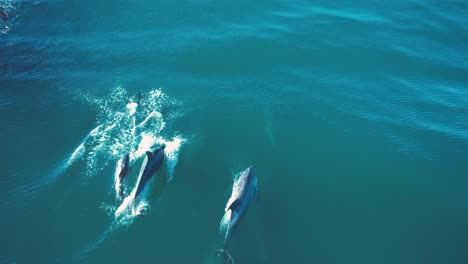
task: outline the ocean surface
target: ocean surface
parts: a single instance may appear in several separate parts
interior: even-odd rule
[[[258,193],[232,234],[228,249],[236,263],[393,264],[468,264],[468,1],[460,0],[248,1],[40,0],[36,1],[0,0],[0,8],[9,18],[0,22],[0,197],[0,263],[224,263],[215,253],[224,244],[220,225],[236,174],[253,164],[258,181]],[[119,158],[130,152],[130,172],[125,182],[125,197],[130,198],[147,151],[159,144],[166,144],[166,160],[139,201],[115,197]]]

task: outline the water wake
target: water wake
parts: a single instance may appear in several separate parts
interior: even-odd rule
[[[103,233],[102,233],[94,240],[87,245],[74,256],[70,262],[73,263],[78,263],[82,261],[84,259],[89,257],[98,249],[102,246],[102,245],[118,227],[117,223],[113,222],[112,224],[105,229]]]
[[[165,163],[167,170],[167,183],[173,178],[181,147],[187,141],[180,133],[174,136],[166,127],[166,122],[179,115],[176,101],[168,97],[159,89],[152,90],[147,93],[141,93],[133,97],[129,96],[126,90],[119,86],[106,98],[98,98],[93,96],[80,94],[80,98],[86,103],[97,108],[97,124],[84,138],[70,156],[67,163],[68,168],[77,168],[87,180],[94,178],[109,164],[115,165],[112,193],[115,197],[108,202],[104,202],[103,207],[105,211],[112,219],[110,226],[99,236],[80,251],[74,260],[76,262],[88,257],[104,243],[117,230],[133,223],[135,219],[144,215],[150,208],[149,193],[156,177],[151,180],[153,183],[148,183],[142,193],[136,197],[136,192],[147,162],[146,151],[150,151],[159,145],[165,145]],[[129,171],[139,166],[140,170],[136,180],[133,173],[129,173],[121,183],[120,173],[123,164],[122,157],[129,156]],[[133,187],[121,189],[125,186]]]
[[[0,204],[0,208],[5,209],[12,207],[18,204],[22,204],[23,207],[26,202],[33,201],[40,194],[49,186],[54,183],[60,180],[66,173],[68,167],[67,164],[67,160],[63,160],[55,165],[52,169],[43,175],[39,175],[36,179],[4,193],[0,196],[2,200]],[[26,194],[28,196],[22,196]]]
[[[98,109],[98,125],[88,133],[71,155],[68,162],[68,166],[81,166],[84,175],[90,178],[102,171],[109,162],[116,165],[114,176],[114,189],[116,200],[119,200],[119,191],[124,183],[120,182],[119,173],[122,166],[121,156],[129,155],[129,166],[134,167],[139,159],[143,157],[145,153],[157,145],[166,145],[165,154],[169,180],[172,179],[178,159],[179,151],[186,139],[180,135],[173,137],[165,136],[171,131],[164,131],[167,121],[165,116],[177,116],[177,109],[171,109],[172,106],[177,106],[177,102],[167,96],[159,89],[152,90],[145,94],[139,92],[137,96],[130,97],[123,87],[119,86],[106,98],[100,98],[88,95],[81,95],[82,100]],[[125,197],[115,213],[116,217],[128,209],[130,204],[133,211],[126,215],[129,217],[137,215],[148,206],[146,202],[140,197],[137,205],[134,200],[135,189]],[[135,185],[138,186],[139,176]]]

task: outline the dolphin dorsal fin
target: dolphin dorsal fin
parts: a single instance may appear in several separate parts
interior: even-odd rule
[[[146,151],[147,157],[150,158],[151,158],[152,154],[152,152],[150,151]]]
[[[228,210],[237,210],[240,205],[240,201],[241,200],[237,199],[236,200],[232,202],[230,206],[229,205]]]

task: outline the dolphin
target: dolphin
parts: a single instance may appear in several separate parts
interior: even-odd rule
[[[0,11],[0,19],[1,17],[3,21],[6,22],[8,20],[8,16],[5,11],[1,10]]]
[[[117,172],[115,173],[118,173],[118,178],[116,178],[116,191],[120,198],[122,199],[124,195],[124,181],[129,171],[129,162],[130,160],[129,153],[125,155],[119,160],[118,165]]]
[[[165,157],[164,153],[165,145],[163,145],[152,151],[146,151],[147,157],[143,163],[140,172],[140,179],[137,186],[135,197],[138,197],[144,189],[147,183],[155,173],[159,170],[163,163]]]
[[[123,199],[124,193],[124,181],[129,171],[129,169],[130,153],[128,152],[117,162],[116,177],[115,175],[116,183],[115,189],[116,191],[116,195],[118,195],[120,199]],[[138,103],[134,103],[130,99],[128,105],[127,103],[127,108],[129,111],[129,116],[131,116],[136,113],[138,107],[140,102],[140,91],[138,94]]]
[[[228,201],[225,208],[225,213],[221,222],[222,230],[226,230],[223,249],[218,251],[217,255],[225,258],[228,263],[235,263],[227,251],[227,244],[233,229],[234,229],[245,212],[249,203],[255,195],[257,191],[257,178],[251,165],[250,167],[236,176],[234,180],[231,196]]]

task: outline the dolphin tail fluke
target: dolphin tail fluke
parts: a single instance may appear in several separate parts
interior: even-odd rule
[[[224,263],[229,264],[235,264],[234,260],[226,248],[222,248],[224,249],[220,249],[216,252],[217,256],[222,258],[224,262]]]
[[[227,250],[230,237],[231,230],[231,226],[229,223],[226,229],[225,238],[224,236],[223,250]]]

